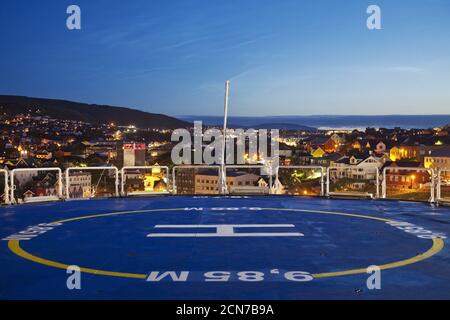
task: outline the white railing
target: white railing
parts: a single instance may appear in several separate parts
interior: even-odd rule
[[[170,193],[168,189],[169,175],[169,168],[166,166],[127,166],[122,168],[120,172],[121,174],[121,195],[125,196],[130,195],[149,195],[168,194]],[[155,191],[138,191],[126,192],[125,188],[127,176],[126,178],[126,171],[133,170],[151,170],[153,169],[160,169],[165,170],[166,174],[166,181],[167,190],[165,191],[153,192]]]
[[[9,183],[9,171],[4,169],[0,169],[0,174],[1,172],[4,176],[4,202],[5,204],[9,204],[10,203],[9,196],[10,198]]]
[[[101,167],[70,167],[66,169],[65,174],[65,185],[66,189],[65,191],[66,199],[71,199],[70,194],[70,172],[73,171],[78,171],[99,170],[103,170],[114,171],[115,185],[115,190],[114,195],[115,197],[119,197],[119,171],[117,167],[113,166],[105,166]],[[92,195],[91,198],[93,197]]]
[[[58,176],[57,181],[57,196],[46,196],[30,197],[23,201],[29,202],[48,201],[53,201],[63,199],[62,186],[62,169],[54,167],[52,168],[20,168],[12,170],[10,174],[10,181],[11,185],[10,190],[11,194],[10,201],[12,202],[16,202],[15,198],[15,194],[16,186],[14,182],[14,177],[16,173],[25,172],[35,172],[52,171],[56,171]]]
[[[279,170],[281,169],[285,169],[290,170],[288,169],[298,170],[296,169],[305,170],[320,170],[320,175],[321,173],[320,180],[320,187],[321,189],[320,196],[324,196],[324,189],[325,178],[326,168],[321,166],[279,166],[276,168],[276,172],[275,176],[277,181],[279,178]]]
[[[445,168],[447,169],[439,169],[437,175],[437,185],[436,200],[438,203],[441,202],[450,202],[450,198],[448,197],[444,197],[442,194],[442,179],[443,173],[447,173],[448,172],[450,176],[450,168]],[[449,187],[450,189],[450,185],[448,185]],[[448,183],[447,181],[446,185]]]
[[[430,197],[428,201],[431,203],[435,203],[435,174],[434,170],[430,168],[416,167],[387,167],[383,169],[382,184],[382,198],[385,199],[387,198],[387,171],[407,171],[422,172],[426,172],[429,174],[430,178]],[[412,181],[412,186],[414,183],[414,181]]]
[[[29,172],[56,171],[58,174],[56,185],[57,189],[57,196],[39,196],[30,198],[25,202],[40,201],[46,201],[62,199],[71,199],[70,192],[70,172],[74,171],[99,170],[110,170],[114,171],[114,196],[126,196],[134,194],[133,192],[127,194],[125,189],[126,179],[126,170],[152,169],[158,168],[167,172],[166,176],[167,182],[172,181],[172,190],[167,190],[167,192],[143,192],[138,194],[166,194],[170,193],[177,194],[177,183],[176,179],[177,171],[183,169],[212,169],[217,170],[218,178],[220,174],[220,165],[182,165],[173,167],[171,177],[167,166],[147,166],[125,167],[120,171],[121,175],[119,180],[119,172],[118,168],[113,166],[97,167],[74,167],[68,168],[65,172],[65,181],[62,179],[63,174],[60,168],[22,168],[9,171],[4,169],[0,169],[0,174],[4,173],[5,189],[5,193],[4,202],[7,204],[12,203],[16,203],[15,194],[17,187],[15,181],[15,175],[21,172]],[[429,202],[442,201],[448,201],[448,198],[444,199],[442,192],[443,184],[442,177],[445,172],[450,172],[450,168],[442,169],[438,171],[435,177],[435,170],[421,167],[419,168],[403,167],[387,167],[383,169],[381,180],[379,171],[373,168],[376,177],[375,181],[382,181],[381,188],[381,198],[387,198],[387,171],[403,171],[426,172],[429,174],[429,182],[422,185],[430,188],[430,195]],[[330,170],[355,170],[360,169],[353,166],[341,167],[333,167],[327,168],[320,166],[278,166],[267,175],[270,180],[270,186],[273,186],[273,178],[279,179],[279,169],[293,169],[320,170],[320,175],[321,195],[333,195],[336,193],[330,192],[330,179],[331,175]],[[227,165],[224,170],[237,169],[267,169],[267,166],[257,165]],[[376,184],[376,198],[379,198],[379,183]],[[195,171],[193,177],[193,188],[195,192]],[[63,192],[63,183],[65,182],[65,194]],[[326,192],[325,189],[325,175],[326,177]],[[119,191],[119,185],[121,189],[121,194]],[[169,189],[169,182],[166,184]],[[417,185],[420,181],[415,181]]]
[[[379,175],[379,171],[377,167],[369,167],[347,166],[340,166],[338,167],[328,167],[327,172],[326,195],[330,197],[335,196],[358,197],[368,197],[378,199],[380,196]],[[371,193],[365,192],[357,192],[353,191],[349,192],[342,192],[330,191],[331,171],[350,171],[350,178],[357,176],[362,175],[366,176],[370,174],[374,175],[374,179],[370,175],[369,178],[362,178],[362,180],[373,181],[375,186],[375,196]]]
[[[218,170],[218,178],[219,178],[221,166],[219,165],[181,165],[177,166],[172,167],[172,192],[173,194],[177,194],[176,178],[176,171],[182,169],[189,169],[193,170],[198,169],[214,169]],[[194,191],[195,189],[195,175],[194,178],[194,182],[193,180],[194,186]]]

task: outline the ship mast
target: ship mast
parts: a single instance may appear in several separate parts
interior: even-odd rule
[[[225,150],[226,146],[227,124],[228,111],[229,89],[229,81],[228,79],[225,83],[225,87],[224,108],[224,112],[223,133],[223,137],[221,155],[221,165],[220,169],[219,190],[221,194],[226,194],[228,193],[226,181],[226,171],[225,167],[226,159],[226,154]]]

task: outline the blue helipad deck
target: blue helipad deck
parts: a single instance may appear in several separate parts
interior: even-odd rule
[[[4,207],[0,209],[0,262],[0,298],[6,299],[383,299],[450,298],[450,257],[447,237],[450,233],[450,209],[433,207],[420,203],[386,201],[340,200],[282,197],[159,197],[77,201]],[[65,284],[69,275],[65,270],[70,264],[81,267],[81,290],[69,290]],[[368,276],[367,267],[375,265],[381,269],[381,290],[369,290],[366,285]]]

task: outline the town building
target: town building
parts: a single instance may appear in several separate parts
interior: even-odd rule
[[[81,171],[70,172],[69,179],[69,193],[71,198],[87,198],[91,196],[92,192],[92,176],[91,172]]]
[[[399,192],[419,190],[423,188],[431,183],[431,174],[428,172],[420,169],[421,167],[421,163],[417,161],[400,161],[392,162],[388,161],[390,162],[386,162],[382,169],[387,168],[386,173],[386,186],[388,190],[393,190]]]
[[[434,150],[430,150],[426,156],[424,158],[424,167],[427,168],[431,168],[436,170],[440,170],[445,169],[450,170],[450,147],[447,147],[449,148]]]
[[[124,143],[120,152],[120,156],[119,156],[122,161],[122,166],[145,166],[145,159],[146,147],[144,143]]]
[[[219,178],[217,170],[204,170],[198,172],[195,176],[195,194],[218,194],[218,186]],[[256,186],[257,181],[260,179],[260,175],[252,174],[254,173],[238,172],[227,172],[227,181],[226,181],[228,189],[231,193],[237,189],[243,187]]]

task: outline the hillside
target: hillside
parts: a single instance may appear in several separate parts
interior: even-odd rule
[[[0,113],[5,113],[9,115],[21,114],[28,114],[48,116],[58,119],[72,120],[98,124],[114,122],[117,125],[134,125],[140,128],[172,129],[186,127],[190,125],[188,122],[171,117],[166,115],[150,113],[124,107],[120,107],[105,105],[88,104],[62,100],[48,99],[17,96],[0,95]]]

